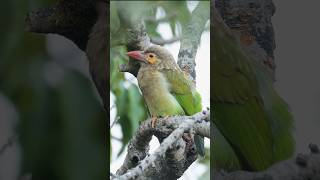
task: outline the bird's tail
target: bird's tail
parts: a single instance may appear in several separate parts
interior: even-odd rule
[[[194,136],[194,140],[196,147],[197,152],[200,156],[204,157],[202,156],[205,156],[204,139],[204,137],[197,135]]]

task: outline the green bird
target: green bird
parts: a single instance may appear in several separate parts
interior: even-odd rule
[[[132,51],[127,53],[128,56],[140,62],[140,68],[137,75],[138,83],[145,101],[147,105],[150,115],[156,120],[157,117],[164,117],[178,115],[192,115],[202,110],[200,94],[196,90],[193,81],[184,74],[177,64],[169,51],[162,47],[157,45],[152,45],[144,51]],[[197,151],[199,155],[204,156],[204,138],[195,134],[194,139]]]
[[[213,124],[214,128],[212,136],[213,138],[213,145],[211,148],[213,155],[213,169],[224,169],[229,171],[240,170],[244,170],[257,171],[264,170],[276,162],[291,157],[294,151],[294,141],[292,136],[293,122],[293,118],[287,105],[282,98],[278,95],[273,86],[273,78],[267,68],[241,46],[239,40],[224,23],[221,19],[216,18],[213,22],[213,59],[212,63],[213,93],[211,100],[213,104]]]

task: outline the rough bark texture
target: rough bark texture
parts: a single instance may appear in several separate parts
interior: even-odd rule
[[[117,2],[117,10],[122,28],[119,31],[122,35],[125,34],[125,44],[127,48],[128,51],[139,50],[144,50],[151,45],[150,40],[150,39],[146,31],[141,19],[138,19],[128,18],[129,15],[136,12],[134,12],[129,11],[132,10],[125,7],[128,5],[124,2]],[[126,64],[121,65],[119,68],[121,72],[128,72],[136,76],[140,67],[139,63],[130,58],[128,63]],[[122,10],[124,9],[128,9],[126,11]]]
[[[191,19],[189,23],[184,27],[181,41],[181,45],[178,56],[178,64],[180,68],[188,74],[195,80],[196,78],[195,65],[196,67],[195,59],[198,47],[200,43],[201,36],[207,22],[209,18],[210,14],[209,8],[205,7],[209,6],[209,2],[205,1],[201,2],[199,2],[199,4],[192,13]]]
[[[118,171],[117,176],[113,179],[143,179],[147,178],[152,179],[175,179],[179,178],[194,160],[194,156],[189,155],[190,152],[185,150],[190,145],[179,142],[184,133],[192,131],[196,134],[203,135],[210,138],[210,124],[209,120],[210,116],[210,111],[204,111],[192,116],[181,116],[159,119],[154,129],[151,126],[151,119],[144,121],[140,126],[134,137],[130,141],[128,149],[128,153],[124,162],[124,163]],[[149,149],[148,144],[150,141],[153,134],[164,138],[159,148],[151,155],[147,154]],[[182,168],[181,165],[185,165]]]
[[[272,23],[271,18],[275,12],[275,7],[272,0],[258,0],[260,1],[252,0],[215,0],[215,5],[225,22],[231,29],[236,31],[240,33],[240,37],[241,41],[244,45],[253,49],[253,51],[260,51],[259,47],[263,49],[267,56],[263,59],[260,58],[266,66],[274,72],[276,67],[275,65],[274,58],[275,40],[273,27]],[[255,43],[257,43],[258,47],[255,47]]]

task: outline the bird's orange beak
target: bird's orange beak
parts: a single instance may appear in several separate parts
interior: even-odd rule
[[[136,60],[138,60],[146,63],[147,62],[146,58],[144,54],[144,51],[129,51],[131,52],[127,52],[127,55],[132,58]]]

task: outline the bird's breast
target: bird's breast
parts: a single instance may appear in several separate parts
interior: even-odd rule
[[[140,69],[137,77],[138,79],[139,86],[140,88],[151,115],[156,116],[167,116],[173,115],[184,114],[184,112],[181,107],[180,105],[175,98],[170,92],[170,85],[167,81],[163,74],[158,71],[154,70],[146,69]]]

